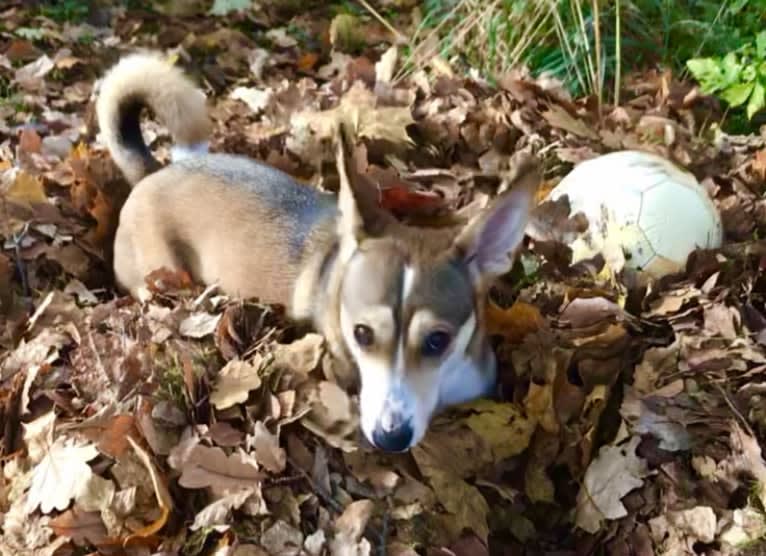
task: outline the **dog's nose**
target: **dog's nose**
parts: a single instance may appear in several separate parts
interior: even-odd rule
[[[410,420],[408,420],[390,430],[384,430],[379,424],[373,432],[372,439],[373,443],[377,448],[387,452],[403,452],[409,448],[414,434],[414,430]]]

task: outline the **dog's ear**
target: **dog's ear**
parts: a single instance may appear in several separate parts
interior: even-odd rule
[[[535,194],[541,179],[540,169],[537,160],[530,155],[520,154],[512,164],[511,186],[499,195],[480,213],[468,222],[458,235],[454,243],[455,254],[468,264],[473,280],[485,283],[509,271],[512,264],[513,256],[523,240],[530,213],[533,208]]]
[[[354,142],[351,135],[351,130],[346,126],[342,124],[338,128],[336,159],[340,181],[338,199],[339,218],[337,232],[343,243],[356,245],[364,238],[382,235],[387,225],[395,220],[392,215],[380,207],[378,200],[378,191],[375,185],[358,171],[354,155]]]

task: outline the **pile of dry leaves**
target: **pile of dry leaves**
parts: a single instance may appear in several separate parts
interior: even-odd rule
[[[612,554],[617,555],[758,553],[766,528],[766,467],[759,443],[766,432],[766,243],[754,239],[766,233],[766,137],[732,137],[708,125],[716,105],[665,73],[640,74],[627,84],[627,99],[619,108],[572,100],[554,83],[515,72],[495,84],[453,75],[443,63],[399,80],[400,51],[383,26],[367,22],[364,48],[352,55],[335,48],[329,15],[305,12],[289,20],[160,16],[122,8],[106,10],[95,24],[59,24],[12,5],[0,13],[0,85],[10,92],[0,103],[0,420],[0,525],[2,554],[116,554],[353,555]],[[96,138],[90,107],[99,76],[118,56],[140,45],[166,49],[204,84],[212,99],[214,150],[249,154],[320,188],[337,187],[332,155],[322,146],[336,118],[355,116],[365,141],[360,168],[381,186],[383,204],[406,220],[436,222],[451,210],[480,205],[496,192],[513,151],[531,148],[545,163],[547,191],[577,162],[616,149],[639,148],[667,155],[692,170],[714,197],[723,217],[728,243],[716,252],[695,252],[684,275],[641,287],[628,273],[615,274],[596,260],[571,267],[564,242],[578,229],[562,206],[542,205],[519,268],[498,287],[488,315],[501,365],[500,397],[455,408],[436,419],[426,439],[407,455],[389,456],[360,445],[353,380],[338,373],[319,336],[286,322],[279,308],[233,299],[193,286],[184,275],[157,272],[150,279],[155,298],[143,305],[115,293],[109,272],[109,244],[127,187]],[[144,134],[163,157],[170,141],[163,129],[147,121]]]

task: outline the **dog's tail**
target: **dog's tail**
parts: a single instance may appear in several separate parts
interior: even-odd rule
[[[96,105],[96,112],[102,136],[113,159],[132,186],[147,174],[159,169],[160,165],[147,146],[141,133],[140,118],[143,108],[149,108],[157,119],[169,130],[175,143],[173,155],[174,159],[196,152],[206,152],[211,126],[207,111],[205,95],[179,68],[175,67],[156,53],[137,53],[126,56],[107,72],[102,82]]]

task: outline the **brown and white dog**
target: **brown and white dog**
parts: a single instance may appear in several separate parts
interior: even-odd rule
[[[338,197],[297,182],[283,172],[241,156],[207,153],[209,125],[204,94],[180,71],[153,53],[127,55],[105,75],[96,104],[102,139],[133,188],[121,212],[114,248],[114,268],[118,285],[140,299],[145,293],[145,276],[158,268],[184,269],[200,284],[217,284],[227,294],[287,305],[292,318],[309,321],[323,334],[334,353],[352,362],[359,370],[361,427],[366,437],[380,450],[406,451],[422,438],[434,413],[445,407],[489,394],[495,385],[496,363],[483,322],[484,304],[492,280],[508,271],[525,230],[539,178],[537,165],[531,157],[518,157],[513,184],[476,217],[456,228],[417,228],[404,225],[382,209],[368,190],[353,186],[346,141],[338,141],[340,188]],[[142,139],[139,117],[147,106],[174,138],[173,162],[162,169]]]

